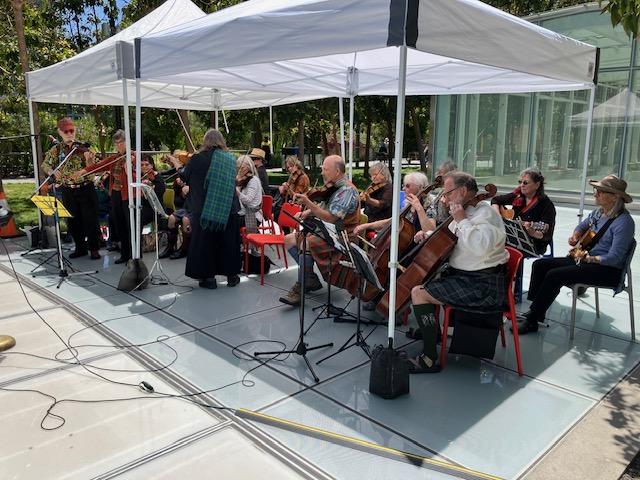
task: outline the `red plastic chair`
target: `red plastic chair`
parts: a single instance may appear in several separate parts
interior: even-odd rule
[[[514,346],[517,365],[517,369],[519,376],[523,376],[523,371],[518,330],[516,315],[514,289],[514,281],[523,257],[521,252],[513,248],[507,246],[506,248],[509,253],[508,270],[508,275],[509,287],[507,292],[509,309],[508,311],[503,312],[503,316],[510,320],[512,326]],[[444,317],[442,335],[442,344],[440,354],[440,367],[444,369],[446,357],[446,353],[447,333],[452,307],[444,305]],[[504,331],[504,324],[500,324],[500,333],[502,346],[506,348],[506,343]]]
[[[260,232],[269,232],[272,234],[276,234],[273,212],[273,197],[269,195],[263,195],[262,198],[262,208],[261,206],[265,226],[259,227]]]
[[[264,248],[268,245],[275,246],[278,253],[281,246],[285,263],[285,268],[288,268],[288,262],[284,245],[284,236],[283,232],[278,234],[249,234],[245,236],[245,246],[252,245],[261,251],[261,285],[264,285]],[[278,224],[281,228],[298,228],[298,224],[288,216],[281,213],[278,219]],[[285,210],[292,215],[301,211],[301,207],[293,204],[284,203],[281,212]],[[248,248],[245,248],[245,273],[248,273]]]

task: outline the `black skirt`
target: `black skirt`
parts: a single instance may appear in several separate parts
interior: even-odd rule
[[[241,269],[240,260],[240,247],[241,241],[237,214],[232,213],[229,217],[225,230],[221,232],[205,230],[200,226],[199,218],[192,223],[192,235],[186,263],[186,276],[200,280],[214,277],[218,275],[230,276],[239,274]]]

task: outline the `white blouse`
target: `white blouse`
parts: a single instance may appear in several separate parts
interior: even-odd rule
[[[252,209],[256,209],[262,205],[262,188],[260,180],[257,176],[253,176],[244,188],[240,190],[239,197],[240,207],[239,215],[245,215],[246,211],[246,208]],[[259,223],[263,221],[262,213],[259,209],[256,213],[256,218]]]

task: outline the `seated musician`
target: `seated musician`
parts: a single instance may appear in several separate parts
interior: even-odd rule
[[[166,189],[166,183],[160,174],[155,171],[155,164],[153,158],[148,155],[143,155],[141,161],[141,182],[153,187],[155,193],[161,203]],[[153,222],[156,215],[148,200],[143,195],[141,202],[142,209],[140,219],[141,219],[140,226],[141,230],[146,225]]]
[[[482,201],[475,207],[470,206],[465,209],[464,205],[473,199],[478,192],[477,183],[472,176],[463,172],[451,172],[445,176],[443,193],[441,199],[448,208],[453,219],[448,228],[457,236],[457,242],[449,258],[449,263],[441,275],[421,286],[413,287],[411,294],[414,313],[422,334],[423,353],[411,359],[410,373],[436,373],[441,369],[436,363],[436,330],[435,305],[449,305],[456,309],[484,313],[503,311],[506,306],[507,278],[506,274],[509,255],[505,248],[506,235],[504,225],[499,214],[492,209],[488,203]]]
[[[391,181],[391,175],[387,166],[381,162],[377,162],[370,166],[369,173],[371,180],[371,185],[364,191],[360,195],[360,200],[364,207],[364,212],[367,216],[370,223],[390,218],[392,214],[393,189]]]
[[[609,175],[598,181],[591,180],[595,202],[598,208],[591,212],[588,217],[579,224],[568,241],[573,248],[578,247],[567,257],[538,259],[533,264],[528,299],[532,301],[528,311],[522,315],[518,323],[519,334],[538,331],[538,322],[544,322],[546,312],[560,292],[561,287],[581,283],[600,287],[615,288],[619,283],[628,253],[634,238],[635,226],[634,221],[625,207],[625,203],[633,202],[631,196],[626,193],[627,183],[614,175]],[[589,230],[596,235],[585,249],[581,246],[581,239]]]
[[[108,171],[109,175],[109,194],[111,198],[111,212],[120,242],[120,256],[113,262],[117,264],[124,263],[132,257],[129,213],[128,178],[126,164],[126,139],[124,130],[118,130],[112,135],[112,140],[116,149],[116,153],[105,158],[76,172],[75,177],[79,179],[87,174]],[[133,151],[131,157],[133,162],[135,156]]]
[[[236,190],[238,198],[240,202],[239,221],[241,227],[245,227],[247,233],[258,233],[258,226],[263,220],[261,209],[263,192],[260,180],[252,158],[246,155],[242,155],[237,160]]]
[[[500,213],[507,218],[513,215],[510,219],[520,219],[525,230],[531,238],[537,254],[543,254],[552,240],[556,214],[555,208],[552,202],[544,192],[544,177],[537,168],[527,168],[521,172],[518,182],[519,186],[508,194],[496,196],[491,200],[492,206]],[[504,209],[504,205],[513,205],[513,211]]]
[[[180,177],[175,177],[172,188],[174,192],[174,205],[176,209],[169,215],[168,222],[168,242],[166,250],[158,256],[162,258],[179,259],[187,256],[191,235],[191,231],[192,215],[189,206],[188,194],[189,188]],[[178,238],[178,228],[180,227],[182,231],[182,240],[180,248],[176,250]]]
[[[405,201],[412,206],[411,210],[407,215],[407,219],[412,222],[417,229],[431,230],[436,227],[429,222],[422,225],[421,222],[428,221],[428,216],[424,215],[426,206],[426,198],[418,198],[416,195],[430,184],[427,177],[423,172],[412,172],[404,176],[403,183],[403,189],[405,193]],[[391,217],[388,218],[366,223],[356,226],[354,233],[360,235],[368,230],[380,231],[391,223]]]
[[[342,220],[344,230],[351,235],[355,226],[359,224],[360,209],[358,191],[345,176],[345,162],[339,155],[330,155],[324,159],[322,166],[322,176],[326,187],[331,187],[329,197],[320,204],[315,204],[306,194],[295,194],[295,201],[308,208],[297,215],[303,220],[312,216],[329,223],[335,223]],[[285,235],[285,247],[300,266],[299,271],[299,281],[305,274],[305,291],[312,291],[319,290],[323,286],[313,270],[314,262],[318,264],[320,271],[326,280],[330,276],[329,267],[334,250],[322,240],[314,235],[307,235],[307,254],[298,250],[301,246],[301,237],[295,233]],[[298,280],[285,296],[280,298],[281,302],[294,306],[300,304],[301,284]]]
[[[279,192],[284,202],[289,201],[293,193],[306,193],[309,188],[310,182],[309,178],[305,172],[304,167],[297,157],[292,155],[286,157],[285,164],[285,169],[290,173],[288,180],[278,187]]]

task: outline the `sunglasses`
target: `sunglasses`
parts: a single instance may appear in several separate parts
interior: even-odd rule
[[[531,183],[532,182],[530,182],[526,180],[518,180],[518,184],[525,185],[527,185]]]
[[[61,133],[62,132],[65,134],[71,134],[75,132],[75,129],[73,128],[69,129],[61,129]]]

